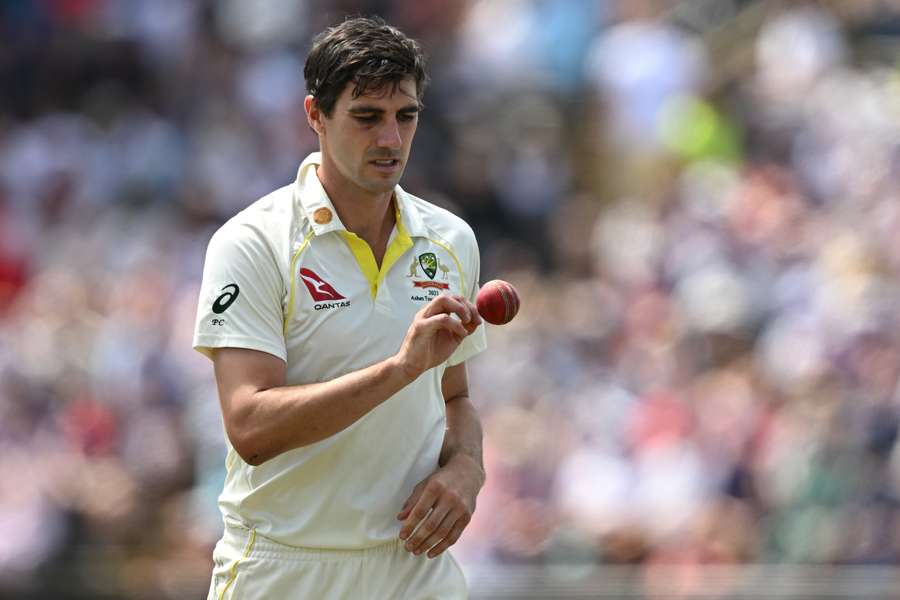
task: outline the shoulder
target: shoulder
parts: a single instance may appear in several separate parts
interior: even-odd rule
[[[217,246],[229,246],[241,248],[267,248],[274,250],[281,246],[289,237],[294,218],[293,186],[289,185],[278,189],[259,199],[236,214],[227,221],[214,233],[210,242],[210,248]]]
[[[475,233],[469,224],[459,216],[448,210],[406,192],[407,198],[417,211],[425,227],[429,233],[447,242],[458,249],[477,252],[477,243]]]

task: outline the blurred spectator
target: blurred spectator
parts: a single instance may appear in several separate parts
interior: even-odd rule
[[[432,78],[405,188],[465,213],[481,241],[485,281],[498,275],[516,284],[524,301],[516,321],[489,331],[491,349],[471,367],[472,392],[484,418],[488,479],[473,523],[454,551],[469,568],[487,570],[498,564],[643,564],[647,597],[691,597],[699,565],[754,563],[897,564],[900,526],[900,240],[900,85],[883,44],[897,50],[900,17],[892,2],[727,3],[735,13],[713,33],[735,36],[738,56],[713,48],[710,32],[676,23],[677,1],[520,0],[456,2],[377,1],[167,2],[74,2],[5,3],[0,14],[0,308],[0,466],[9,476],[0,482],[0,596],[22,598],[185,598],[207,590],[211,549],[221,527],[215,502],[225,468],[223,433],[211,369],[189,349],[203,248],[220,221],[277,184],[291,182],[299,160],[316,145],[303,117],[302,63],[310,32],[348,12],[379,12],[423,40],[432,55]],[[678,582],[659,579],[664,565],[678,566]]]

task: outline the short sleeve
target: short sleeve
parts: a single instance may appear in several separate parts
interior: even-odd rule
[[[486,328],[483,323],[473,333],[466,337],[450,357],[447,362],[448,366],[455,366],[467,360],[477,354],[485,350],[487,346]],[[469,253],[469,261],[467,261],[467,275],[471,275],[468,299],[474,304],[479,290],[480,266],[480,258],[477,243],[474,238],[474,234],[471,234],[471,241],[472,249]]]
[[[213,348],[230,347],[246,348],[266,352],[286,361],[287,355],[283,329],[283,307],[284,285],[274,253],[259,233],[250,227],[226,224],[211,239],[206,254],[192,347],[211,358]]]

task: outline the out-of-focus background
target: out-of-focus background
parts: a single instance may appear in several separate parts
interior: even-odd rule
[[[205,246],[220,223],[264,193],[288,183],[316,141],[304,123],[302,67],[311,36],[350,13],[379,14],[424,43],[433,79],[403,186],[466,217],[481,241],[483,281],[499,276],[519,286],[523,311],[511,325],[489,329],[490,349],[469,366],[474,399],[483,416],[488,479],[474,520],[455,550],[478,598],[888,598],[900,595],[900,443],[900,3],[895,0],[771,1],[734,0],[46,0],[3,2],[0,15],[0,597],[23,599],[175,599],[204,597],[221,524],[215,502],[224,476],[223,434],[210,362],[189,348]]]

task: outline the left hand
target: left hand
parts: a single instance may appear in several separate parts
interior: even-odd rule
[[[428,558],[436,557],[456,542],[470,521],[476,505],[476,498],[484,482],[484,472],[475,459],[464,455],[457,455],[450,459],[447,464],[416,485],[397,518],[405,521],[400,532],[400,538],[406,540],[405,549],[418,555],[428,550]]]

